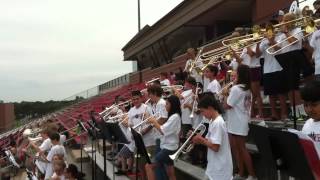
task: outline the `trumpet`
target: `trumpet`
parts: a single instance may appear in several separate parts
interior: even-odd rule
[[[104,110],[98,114],[101,116],[103,115],[115,107],[115,104],[112,104],[110,107],[106,107],[105,110]]]
[[[203,135],[206,130],[206,126],[203,124],[204,120],[201,121],[201,122],[194,130],[187,139],[175,153],[171,155],[169,155],[170,159],[175,160],[173,161],[177,160],[177,159],[181,153],[185,154],[190,152],[192,150],[194,146],[191,142],[192,138],[197,134]]]
[[[155,116],[151,116],[145,119],[141,122],[133,127],[134,131],[135,130],[141,126],[148,122],[149,119],[154,118],[155,118]],[[160,119],[160,117],[156,117],[156,120]]]
[[[117,120],[118,119],[123,118],[123,117],[128,115],[128,113],[123,113],[112,117],[110,117],[106,120],[105,121],[113,120]]]
[[[165,93],[166,92],[171,91],[173,89],[179,90],[183,90],[184,86],[180,85],[172,85],[170,86],[163,86],[161,87]]]

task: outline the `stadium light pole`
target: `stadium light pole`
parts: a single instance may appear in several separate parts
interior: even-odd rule
[[[141,29],[140,18],[140,0],[138,0],[138,31],[139,33]]]

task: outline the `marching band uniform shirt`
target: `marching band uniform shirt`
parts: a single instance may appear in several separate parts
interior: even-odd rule
[[[163,134],[160,139],[160,147],[161,149],[165,149],[173,151],[178,149],[179,145],[179,135],[181,127],[181,120],[180,116],[176,113],[176,114],[171,115],[167,121],[160,127]]]
[[[206,174],[210,180],[228,180],[232,179],[233,166],[232,161],[231,151],[228,136],[227,129],[224,121],[222,117],[223,116],[218,116],[215,120],[211,121],[210,120],[208,132],[206,138],[210,142],[214,144],[219,144],[220,146],[218,152],[216,152],[208,148],[207,157],[208,165],[207,163]]]
[[[254,68],[262,66],[260,64],[260,62],[259,57],[253,56],[252,58],[247,52],[247,48],[244,48],[241,55],[240,54],[240,58],[244,61],[242,61],[242,64],[248,65],[250,68]],[[254,46],[249,47],[254,53],[256,50],[256,48],[257,44],[252,45]]]
[[[302,131],[305,135],[306,134],[314,140],[315,147],[317,151],[319,159],[320,157],[320,121],[314,121],[314,119],[310,118],[305,123],[302,129]]]
[[[251,99],[251,94],[249,89],[245,91],[241,88],[245,85],[239,84],[237,84],[232,87],[230,91],[230,94],[227,99],[227,104],[233,108],[227,110],[227,128],[229,133],[242,136],[246,136],[248,135],[249,127],[248,123],[250,119]]]
[[[315,74],[318,75],[320,74],[320,30],[318,30],[314,32],[311,37],[310,44],[310,45],[314,50],[313,56],[315,61]]]
[[[181,104],[181,110],[182,116],[181,114],[182,124],[192,124],[192,121],[190,117],[191,111],[189,108],[185,108],[184,109],[183,104],[191,104],[193,103],[193,99],[194,93],[193,94],[192,90],[187,90],[183,92],[182,91],[181,95],[184,99],[181,102],[182,106]]]
[[[209,92],[216,93],[216,94],[221,90],[221,86],[219,82],[215,79],[213,80],[209,83],[205,92]]]
[[[259,47],[262,53],[263,58],[264,56],[264,61],[263,72],[264,74],[276,72],[281,71],[283,70],[281,66],[275,58],[274,55],[271,55],[266,52],[266,49],[269,48],[269,40],[266,38],[264,38],[261,43]]]
[[[167,79],[165,79],[160,82],[161,86],[170,86],[170,81]]]
[[[47,162],[47,165],[45,175],[45,179],[49,179],[53,174],[53,169],[52,160],[54,155],[61,155],[65,158],[66,157],[66,153],[65,149],[63,145],[54,145],[49,152],[47,156],[48,157],[46,157],[49,162],[48,164]]]
[[[302,49],[302,40],[304,36],[302,32],[300,27],[294,29],[289,32],[289,35],[294,37],[299,40],[298,41],[297,43],[290,45],[292,46],[287,47],[280,52],[279,54],[280,54],[296,50],[298,50]],[[284,41],[282,40],[287,39],[287,37],[284,33],[281,33],[277,39],[276,41],[279,42]],[[287,41],[285,41],[279,44],[281,45],[279,46],[283,47],[288,45],[290,43]]]

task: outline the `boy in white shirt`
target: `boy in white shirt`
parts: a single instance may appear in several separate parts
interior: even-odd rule
[[[188,48],[187,51],[188,60],[187,61],[184,70],[184,72],[186,72],[196,79],[197,82],[203,83],[202,79],[202,75],[201,75],[197,72],[195,67],[200,68],[204,67],[203,66],[203,62],[201,61],[196,61],[197,55],[195,49],[191,48]],[[193,68],[190,73],[190,69],[192,65],[195,61]]]
[[[193,136],[192,142],[196,144],[201,144],[208,147],[207,160],[208,162],[206,172],[206,179],[213,180],[230,180],[232,177],[232,173],[233,169],[231,152],[226,125],[221,115],[223,111],[219,103],[215,98],[213,94],[209,93],[202,97],[199,103],[198,107],[200,111],[203,116],[210,120],[209,126],[208,133],[205,138],[200,135]]]
[[[212,65],[208,65],[205,70],[204,75],[207,79],[208,78],[210,82],[205,90],[205,92],[211,92],[215,94],[216,94],[221,90],[221,86],[219,82],[218,82],[216,78],[218,73],[218,67]]]
[[[60,136],[57,132],[49,134],[49,137],[53,146],[52,147],[48,154],[46,158],[48,164],[47,164],[45,176],[45,180],[49,179],[53,174],[53,158],[56,154],[57,155],[62,159],[66,158],[66,152],[64,146],[60,144]]]
[[[315,147],[317,151],[319,159],[320,159],[320,81],[314,80],[307,84],[300,90],[302,98],[304,101],[304,106],[307,113],[310,118],[305,123],[302,129],[302,132],[308,135],[313,139],[315,143]]]

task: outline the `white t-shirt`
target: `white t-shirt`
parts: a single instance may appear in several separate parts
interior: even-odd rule
[[[205,92],[209,92],[216,93],[216,94],[221,90],[221,86],[219,82],[215,79],[213,80],[209,83],[207,88]]]
[[[160,98],[158,102],[151,105],[151,108],[148,108],[149,114],[159,118],[166,118],[164,119],[168,118],[168,113],[165,106],[166,106],[166,101],[164,99]],[[153,134],[152,132],[154,139],[156,139],[160,138],[160,134],[157,130],[156,131],[154,127],[153,130]]]
[[[147,110],[147,105],[143,104],[141,104],[140,108],[132,107],[128,113],[129,121],[129,126],[133,127],[142,122],[142,118],[147,118],[143,115]],[[154,137],[151,130],[149,132],[143,135],[143,138],[142,136],[145,146],[147,147],[155,145],[155,142]],[[133,139],[132,140],[133,143],[129,143],[133,145],[132,146],[128,148],[133,152],[134,152],[135,146]],[[141,129],[142,129],[149,125],[145,124],[147,125],[142,126]],[[131,135],[131,132],[130,133]]]
[[[320,30],[315,31],[313,34],[312,34],[310,42],[310,46],[314,49],[313,56],[315,60],[315,73],[316,75],[320,74]]]
[[[50,148],[51,150],[52,144],[50,138],[46,138],[48,139],[45,139],[39,147],[40,150],[44,152],[49,152]],[[47,164],[46,162],[42,161],[37,159],[35,162],[35,164],[38,168],[40,171],[40,172],[44,174],[46,170]],[[39,155],[39,153],[36,154]]]
[[[235,71],[236,71],[238,67],[238,63],[234,57],[229,65],[229,68],[230,66],[232,70]]]
[[[182,113],[181,117],[182,121],[182,124],[192,124],[192,121],[190,117],[191,111],[189,108],[185,108],[184,109],[183,104],[192,104],[193,102],[193,98],[192,98],[194,95],[192,91],[193,90],[187,90],[183,92],[182,91],[181,95],[185,99],[182,99],[181,104],[181,113]]]
[[[283,68],[281,66],[275,58],[274,55],[271,55],[266,52],[266,49],[269,48],[269,40],[266,38],[264,38],[261,43],[259,47],[261,52],[263,52],[262,55],[264,57],[264,61],[263,72],[264,74],[271,73],[275,72],[282,71]]]
[[[177,114],[172,114],[168,119],[161,127],[163,134],[160,139],[160,147],[161,149],[165,149],[173,151],[178,149],[179,145],[179,135],[181,127],[181,119],[179,115]]]
[[[59,176],[55,173],[53,173],[52,178],[57,178],[57,177],[61,179],[59,180],[65,180],[65,176],[63,175]]]
[[[260,65],[260,61],[259,57],[253,56],[252,58],[247,52],[247,48],[244,48],[241,55],[240,54],[240,58],[244,61],[242,61],[242,64],[248,65],[250,68],[254,68],[262,66]],[[254,53],[256,50],[256,48],[257,44],[252,45],[254,46],[249,47]]]
[[[302,132],[308,135],[314,140],[315,147],[317,151],[319,159],[320,157],[320,121],[314,121],[314,119],[310,118],[305,123],[302,129]]]
[[[279,54],[286,53],[291,51],[298,50],[302,49],[302,40],[304,36],[302,32],[300,27],[298,28],[296,28],[289,32],[290,36],[292,36],[298,39],[298,42],[294,44],[287,47],[279,52]],[[287,39],[287,36],[283,33],[281,33],[277,39],[277,40],[275,41],[280,42],[282,41],[282,43],[280,43],[280,46],[283,47],[288,45],[289,43],[288,41],[284,41],[282,40]]]
[[[66,157],[66,153],[65,149],[63,145],[54,145],[49,152],[46,158],[47,158],[47,159],[50,163],[47,164],[45,175],[45,179],[49,179],[53,174],[53,170],[52,161],[54,155],[62,155],[65,159]]]
[[[245,90],[247,91],[241,90],[244,85],[240,84],[237,84],[232,87],[230,91],[230,94],[227,99],[227,104],[233,108],[227,110],[227,128],[229,133],[237,135],[246,136],[248,135],[249,127],[248,123],[250,119],[251,99],[251,94],[250,90]]]
[[[165,80],[160,81],[161,86],[170,86],[170,81],[167,79],[163,79]]]
[[[218,116],[217,118],[209,123],[209,128],[206,137],[211,143],[221,145],[217,153],[209,148],[208,147],[207,158],[208,163],[207,165],[206,174],[209,178],[211,180],[231,180],[232,176],[233,168],[231,152],[226,126],[222,116]]]

